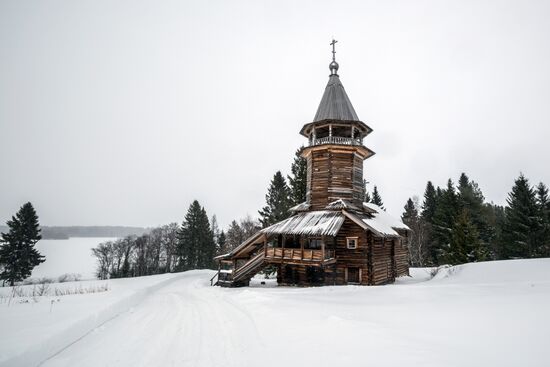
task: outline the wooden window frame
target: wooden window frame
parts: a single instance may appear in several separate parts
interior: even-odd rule
[[[308,238],[307,239],[307,249],[311,249],[318,250],[322,249],[324,244],[324,241],[322,237],[310,237]],[[319,241],[319,247],[312,248],[311,245],[311,241]]]
[[[347,249],[357,249],[358,247],[358,237],[346,237],[346,245]],[[350,240],[354,240],[355,241],[355,245],[354,247],[350,247]]]

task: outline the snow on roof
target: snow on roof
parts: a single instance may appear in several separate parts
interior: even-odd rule
[[[263,232],[270,234],[284,234],[307,235],[322,235],[335,236],[340,229],[346,217],[341,212],[327,211],[314,211],[312,212],[306,212],[298,214],[264,229]]]
[[[394,217],[389,214],[384,210],[378,206],[374,204],[370,203],[363,203],[364,206],[367,207],[373,211],[371,218],[362,218],[363,222],[375,231],[382,235],[391,236],[399,236],[399,233],[397,233],[396,229],[410,230],[410,228],[406,225],[399,219]]]
[[[304,202],[290,208],[289,211],[292,212],[305,211],[309,209],[310,208],[310,204],[306,203],[308,202]]]
[[[359,210],[356,206],[349,202],[345,200],[341,199],[337,199],[337,200],[331,202],[324,208],[328,210],[351,209],[354,210]]]

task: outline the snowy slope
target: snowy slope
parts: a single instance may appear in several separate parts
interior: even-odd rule
[[[295,365],[340,366],[348,364],[386,366],[548,366],[549,357],[546,346],[550,332],[550,259],[469,264],[442,270],[431,280],[430,269],[412,269],[413,278],[402,278],[394,285],[371,287],[350,286],[344,287],[298,288],[259,286],[236,289],[225,289],[209,286],[210,271],[194,271],[180,274],[111,281],[112,290],[101,294],[67,296],[48,313],[49,303],[1,305],[0,359],[5,366],[41,365],[48,366],[265,366]],[[119,302],[118,312],[105,311],[112,319],[98,318],[94,326],[93,316]],[[19,335],[19,343],[5,344],[14,334]],[[84,327],[77,327],[77,320],[89,319]],[[59,342],[45,343],[51,337]]]

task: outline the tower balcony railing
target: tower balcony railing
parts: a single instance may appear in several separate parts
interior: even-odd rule
[[[328,137],[316,138],[310,140],[309,146],[313,146],[325,144],[349,145],[362,145],[362,139],[360,138],[343,137],[335,136],[326,136]]]

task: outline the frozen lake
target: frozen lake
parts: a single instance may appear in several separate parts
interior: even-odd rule
[[[96,261],[90,250],[103,242],[115,239],[113,238],[92,238],[74,237],[67,240],[41,240],[35,245],[39,252],[46,257],[46,261],[33,269],[31,277],[34,278],[43,278],[41,277],[55,278],[67,273],[74,273],[81,274],[82,279],[95,279]]]

